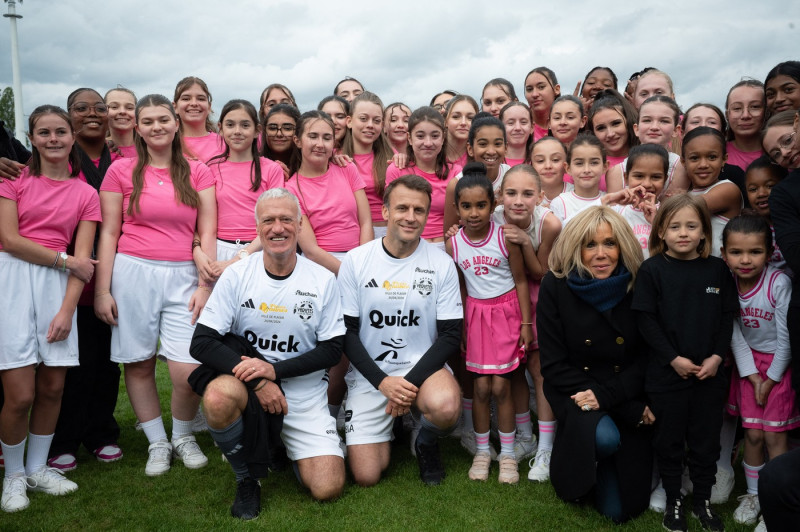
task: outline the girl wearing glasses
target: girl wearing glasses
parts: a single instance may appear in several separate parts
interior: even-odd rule
[[[300,165],[300,152],[293,140],[297,124],[300,118],[300,113],[296,107],[286,104],[277,104],[271,108],[262,124],[261,155],[275,161],[282,167],[285,179],[287,179],[296,172]]]
[[[789,170],[793,170],[800,167],[800,136],[798,136],[798,124],[800,124],[800,111],[788,110],[772,116],[768,121],[762,134],[762,147],[773,162]]]
[[[748,78],[737,83],[730,89],[726,101],[726,114],[728,122],[727,142],[728,163],[740,167],[744,172],[749,165],[763,153],[760,141],[760,132],[764,118],[764,85],[759,81]]]
[[[212,113],[211,108],[212,97],[206,83],[198,77],[190,76],[179,81],[174,92],[173,106],[179,118],[180,131],[184,152],[187,158],[199,160],[204,163],[224,151],[224,144],[220,136],[216,133],[216,129],[210,117]]]

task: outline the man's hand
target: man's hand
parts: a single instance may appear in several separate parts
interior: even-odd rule
[[[263,410],[271,414],[282,414],[284,415],[288,413],[288,406],[284,395],[277,384],[271,381],[266,381],[266,383],[255,393]]]
[[[241,356],[242,361],[233,368],[233,375],[242,382],[248,382],[252,380],[265,378],[273,382],[276,378],[274,367],[269,363],[258,358]]]
[[[379,387],[379,391],[389,400],[386,409],[386,413],[395,417],[409,412],[411,406],[416,399],[418,388],[414,385],[407,381],[402,377],[394,377],[390,376],[384,378]]]

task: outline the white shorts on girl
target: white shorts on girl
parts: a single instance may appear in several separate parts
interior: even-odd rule
[[[197,287],[197,271],[193,261],[159,261],[139,258],[117,253],[114,264],[110,291],[116,302],[118,313],[117,326],[112,327],[111,360],[117,363],[130,363],[144,361],[155,355],[159,340],[160,344],[159,354],[172,361],[195,364],[200,363],[189,355],[189,349],[194,329],[191,313],[188,309],[189,300]]]
[[[217,261],[227,261],[233,258],[243,249],[250,243],[248,242],[241,242],[240,245],[217,239],[216,243]]]
[[[281,436],[287,451],[288,458],[293,461],[321,456],[334,456],[343,457],[339,435],[336,429],[336,421],[330,414],[327,403],[327,397],[323,397],[316,405],[306,410],[300,411],[290,409],[288,414],[284,416]]]
[[[0,251],[0,272],[2,272],[3,296],[0,300],[0,370],[14,369],[42,363],[48,366],[79,366],[77,322],[76,313],[73,313],[71,332],[65,340],[48,343],[47,334],[51,323],[63,304],[69,274],[49,267],[32,264]]]

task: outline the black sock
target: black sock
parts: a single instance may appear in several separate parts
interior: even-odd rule
[[[247,462],[242,458],[241,453],[242,448],[241,441],[244,432],[243,421],[240,416],[235,421],[225,428],[218,430],[209,427],[209,431],[214,441],[227,459],[235,474],[237,482],[250,476]]]
[[[454,427],[451,427],[447,429],[441,429],[430,421],[424,416],[424,415],[420,415],[421,427],[417,439],[420,444],[427,446],[435,444],[438,438],[447,436],[451,433]]]

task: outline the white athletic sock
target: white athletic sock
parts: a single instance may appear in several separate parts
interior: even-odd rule
[[[473,400],[468,398],[462,398],[462,418],[463,420],[462,433],[467,432],[474,432],[473,418],[472,416]]]
[[[548,450],[552,450],[554,437],[557,426],[557,421],[538,421],[539,435],[538,451]]]
[[[160,416],[145,422],[141,422],[140,425],[147,438],[149,443],[152,444],[158,442],[167,442],[168,440],[162,419]]]
[[[532,439],[532,423],[530,417],[530,410],[523,413],[519,413],[515,414],[516,430],[517,435],[522,439],[528,440]]]
[[[46,435],[37,435],[29,432],[28,441],[27,462],[25,467],[26,475],[30,476],[46,467],[46,463],[50,447],[54,434]]]
[[[717,468],[725,470],[733,475],[734,472],[731,460],[735,440],[738,418],[728,415],[730,414],[724,413],[722,427],[720,434],[720,455],[717,464]]]
[[[2,448],[5,465],[5,477],[9,478],[11,477],[25,475],[24,456],[27,437],[19,443],[14,445],[5,444],[7,443],[0,441],[0,445]]]
[[[501,446],[500,455],[506,455],[515,456],[514,449],[515,437],[516,431],[512,430],[511,432],[507,433],[502,432],[498,431]]]
[[[172,420],[172,441],[174,441],[181,437],[193,434],[192,429],[194,419],[186,421],[176,419],[173,415]]]
[[[475,432],[476,446],[476,450],[479,451],[490,452],[489,439],[490,431],[482,434]],[[513,448],[512,451],[513,454]]]
[[[757,466],[751,466],[747,464],[743,461],[742,463],[745,474],[747,490],[747,494],[758,494],[758,485],[759,473],[762,468],[763,470],[764,464]]]

